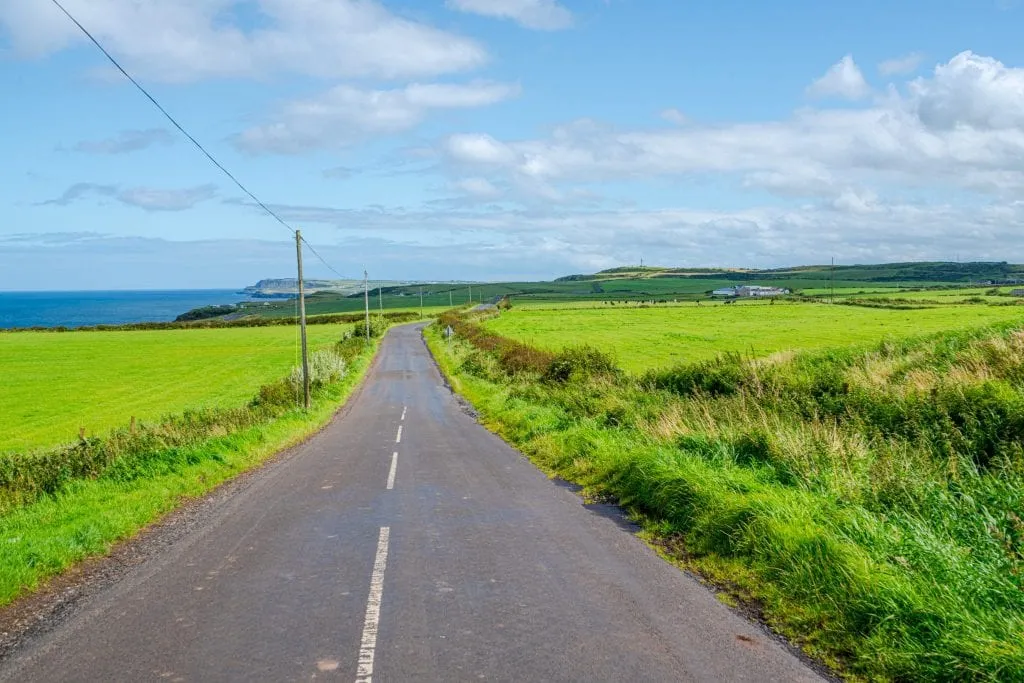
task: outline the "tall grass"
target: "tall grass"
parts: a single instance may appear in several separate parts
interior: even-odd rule
[[[812,652],[855,676],[883,680],[1024,680],[1024,330],[1005,325],[876,345],[755,360],[734,355],[632,378],[615,371],[610,359],[593,350],[569,350],[533,373],[509,372],[499,355],[473,347],[473,333],[449,346],[432,344],[445,367],[495,428],[549,470],[616,498],[646,520],[651,530],[680,542],[693,566],[761,600],[771,622]]]

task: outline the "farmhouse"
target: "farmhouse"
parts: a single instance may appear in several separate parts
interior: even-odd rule
[[[791,293],[789,289],[751,285],[716,289],[712,292],[712,296],[737,297],[773,297]]]
[[[1024,289],[1015,289],[1011,290],[1010,295],[1016,297],[1024,297]]]
[[[742,286],[736,288],[736,296],[741,297],[771,297],[789,294],[790,290],[781,288],[750,285],[752,286]]]

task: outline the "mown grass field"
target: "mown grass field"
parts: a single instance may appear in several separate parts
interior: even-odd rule
[[[625,370],[634,372],[712,358],[728,351],[759,357],[786,350],[825,348],[971,327],[1005,321],[1024,320],[1024,307],[969,305],[917,310],[878,309],[818,304],[743,302],[732,305],[715,304],[664,306],[647,308],[602,306],[557,310],[538,310],[515,308],[484,324],[498,334],[553,352],[570,345],[588,344],[612,353]]]
[[[1008,296],[1011,291],[1019,288],[1014,286],[990,287],[958,287],[946,285],[932,288],[908,288],[878,287],[872,288],[838,287],[833,290],[826,288],[817,288],[801,290],[800,294],[822,298],[827,298],[833,294],[837,300],[847,298],[862,299],[866,298],[873,299],[878,298],[916,300],[938,304],[953,304],[969,299],[981,298],[988,302],[1008,302],[1017,299]]]
[[[297,330],[291,326],[273,327],[150,331],[50,333],[32,332],[0,334],[0,452],[51,446],[75,440],[82,425],[90,437],[127,424],[132,416],[146,422],[190,408],[241,406],[253,396],[261,384],[282,378],[296,364]],[[309,340],[312,350],[338,340],[346,325],[309,326]]]

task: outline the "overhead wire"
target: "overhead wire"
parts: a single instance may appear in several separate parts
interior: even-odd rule
[[[73,15],[69,12],[59,0],[50,1],[80,30],[125,78],[135,86],[180,133],[184,136],[217,168],[264,211],[294,235],[298,231],[261,200],[221,163],[163,107],[153,95],[133,77],[84,25]],[[353,279],[339,273],[313,246],[305,237],[300,237],[301,240],[324,266],[342,279]]]

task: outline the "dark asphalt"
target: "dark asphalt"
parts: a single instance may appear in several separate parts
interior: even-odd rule
[[[57,629],[36,639],[0,665],[0,681],[241,681],[368,680],[365,668],[372,654],[374,681],[810,681],[819,676],[763,630],[729,610],[695,580],[665,562],[600,507],[587,506],[571,491],[548,480],[518,453],[474,422],[445,387],[415,326],[391,331],[355,405],[294,455],[223,506],[205,528],[190,535],[87,603]],[[367,628],[368,608],[373,574],[383,577],[378,629]],[[386,566],[377,555],[382,526],[389,529]],[[385,488],[394,452],[398,453],[393,491]]]

